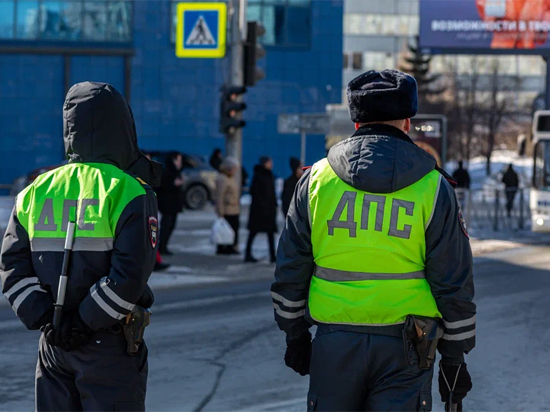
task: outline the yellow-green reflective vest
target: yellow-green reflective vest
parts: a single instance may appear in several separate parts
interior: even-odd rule
[[[41,175],[29,186],[17,196],[17,218],[30,236],[31,251],[63,251],[68,222],[72,221],[77,223],[73,251],[109,251],[113,249],[116,228],[120,217],[127,205],[135,198],[146,193],[142,184],[132,176],[112,165],[100,163],[71,163]]]
[[[328,163],[326,158],[314,165],[311,171],[309,193],[313,254],[316,267],[311,281],[309,295],[309,311],[311,318],[319,323],[382,326],[403,323],[407,315],[441,317],[425,277],[425,231],[432,217],[441,179],[440,173],[434,170],[415,183],[394,193],[384,194],[369,193],[353,188],[339,178]]]

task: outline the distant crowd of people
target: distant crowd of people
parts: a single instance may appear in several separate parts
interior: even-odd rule
[[[274,263],[276,259],[275,236],[277,229],[277,220],[278,200],[276,195],[275,178],[273,171],[273,160],[267,156],[262,156],[254,168],[254,172],[249,189],[251,200],[247,227],[249,231],[244,257],[244,261],[248,263],[255,263],[259,261],[253,256],[252,251],[254,240],[259,233],[266,233],[268,242],[270,262]],[[215,149],[210,158],[210,165],[219,171],[216,188],[216,194],[215,209],[217,216],[225,219],[235,232],[235,239],[233,245],[217,245],[217,254],[224,255],[240,254],[238,248],[239,240],[238,236],[241,210],[240,203],[241,190],[235,178],[240,168],[242,177],[241,186],[246,186],[247,176],[245,171],[236,159],[229,157],[224,159],[220,149]],[[284,217],[288,212],[295,187],[303,172],[300,160],[292,157],[289,162],[292,173],[285,181],[281,199]]]
[[[505,185],[506,205],[507,214],[510,218],[514,207],[514,202],[519,186],[519,177],[517,173],[513,168],[513,164],[509,164],[507,169],[502,176],[501,181]],[[463,160],[458,162],[458,168],[453,173],[453,178],[458,188],[465,189],[470,189],[471,179],[468,170],[464,168]],[[459,200],[460,202],[464,194],[458,192]]]

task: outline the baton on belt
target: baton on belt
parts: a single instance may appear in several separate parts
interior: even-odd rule
[[[70,257],[73,247],[75,228],[75,222],[68,222],[66,238],[65,243],[63,260],[61,274],[59,283],[56,303],[54,305],[55,309],[54,310],[53,326],[55,330],[59,327],[61,320],[67,285],[69,263]]]

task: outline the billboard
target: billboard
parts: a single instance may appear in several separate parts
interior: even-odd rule
[[[550,43],[549,39],[550,25],[550,0],[420,0],[420,43],[422,48],[430,48],[434,52],[462,52],[509,53],[550,54]]]

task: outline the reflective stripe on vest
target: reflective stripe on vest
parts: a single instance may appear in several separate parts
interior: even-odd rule
[[[441,317],[425,277],[425,230],[431,220],[442,176],[436,171],[431,172],[415,183],[395,193],[377,194],[360,191],[346,184],[333,171],[327,160],[323,159],[312,167],[309,192],[313,251],[316,267],[310,286],[308,305],[310,317],[321,323],[364,325],[387,325],[403,323],[408,314],[433,317]]]

